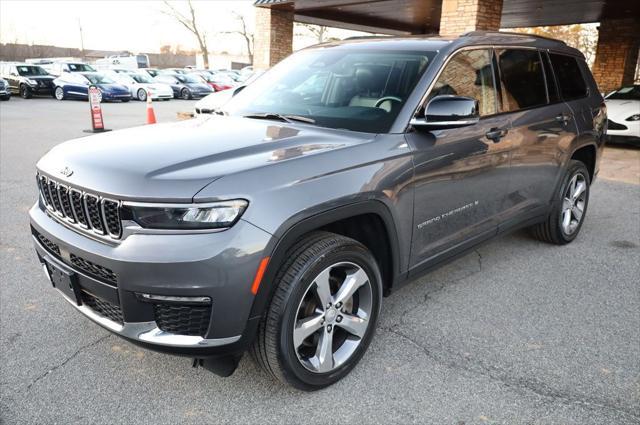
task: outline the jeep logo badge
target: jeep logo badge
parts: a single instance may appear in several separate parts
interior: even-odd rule
[[[60,173],[66,177],[70,177],[73,173],[73,169],[72,171],[68,166],[65,166],[61,171],[60,169]]]

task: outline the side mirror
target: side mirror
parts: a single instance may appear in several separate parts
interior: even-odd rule
[[[423,119],[415,118],[411,121],[411,125],[427,128],[438,129],[452,128],[473,125],[479,121],[479,105],[477,100],[470,97],[450,95],[439,95],[430,100],[425,109],[425,115]]]
[[[242,91],[246,86],[247,85],[242,85],[240,86],[239,86],[234,89],[233,90],[232,97],[236,95]]]

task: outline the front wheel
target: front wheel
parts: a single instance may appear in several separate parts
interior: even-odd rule
[[[27,99],[31,98],[32,96],[31,90],[24,84],[23,83],[20,87],[20,94],[22,98]]]
[[[531,227],[532,234],[538,239],[550,243],[561,245],[568,244],[576,238],[584,221],[588,205],[590,190],[590,175],[585,165],[581,161],[571,160],[559,189],[555,196],[550,216],[543,222]]]
[[[54,95],[57,100],[64,100],[65,96],[64,94],[64,90],[60,87],[56,87],[54,91]]]
[[[184,88],[181,92],[181,98],[185,100],[189,100],[192,99],[192,95],[190,91],[188,89]]]
[[[317,232],[310,235],[293,247],[276,276],[276,288],[265,318],[261,322],[258,335],[251,351],[258,364],[279,380],[306,391],[316,390],[333,384],[348,374],[363,356],[373,336],[381,305],[382,283],[379,268],[372,254],[360,242],[341,236],[324,232]]]
[[[139,89],[137,93],[138,100],[142,101],[146,101],[147,99],[147,91],[143,89]]]

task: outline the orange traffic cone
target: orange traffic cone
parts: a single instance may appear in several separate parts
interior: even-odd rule
[[[154,124],[156,123],[156,119],[153,107],[152,105],[151,92],[150,90],[147,90],[147,123],[145,124]]]

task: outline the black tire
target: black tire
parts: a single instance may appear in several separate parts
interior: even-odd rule
[[[122,103],[126,103],[130,101],[130,99],[122,99],[121,101]]]
[[[190,100],[193,98],[191,92],[187,88],[183,88],[180,93],[180,97],[185,100]]]
[[[584,222],[588,207],[590,187],[590,178],[588,170],[583,162],[575,160],[570,160],[565,175],[559,188],[554,197],[552,208],[548,218],[543,222],[532,226],[530,230],[532,234],[535,238],[545,242],[560,245],[564,245],[570,243],[577,237]],[[563,211],[563,200],[571,182],[575,176],[581,176],[586,183],[584,205],[580,220],[575,228],[571,233],[567,233],[562,225]]]
[[[25,84],[21,84],[19,90],[20,92],[20,96],[24,99],[29,99],[33,96],[31,91],[29,87],[28,88]]]
[[[250,350],[252,357],[265,371],[280,381],[306,391],[318,390],[336,382],[348,374],[363,356],[373,336],[380,310],[382,294],[382,281],[378,265],[373,256],[367,248],[355,240],[327,232],[315,232],[310,234],[291,248],[277,274],[275,280],[276,288],[265,316],[259,325],[258,334]],[[293,331],[300,304],[320,272],[339,262],[347,262],[355,264],[367,274],[370,285],[371,312],[366,330],[357,347],[346,361],[327,373],[314,372],[305,368],[297,356],[293,341]]]
[[[137,92],[137,96],[138,100],[142,101],[146,101],[147,99],[147,91],[141,88]]]
[[[4,101],[6,101],[10,100],[11,96],[9,95],[5,95],[7,96],[4,96],[1,98],[0,99]]]

